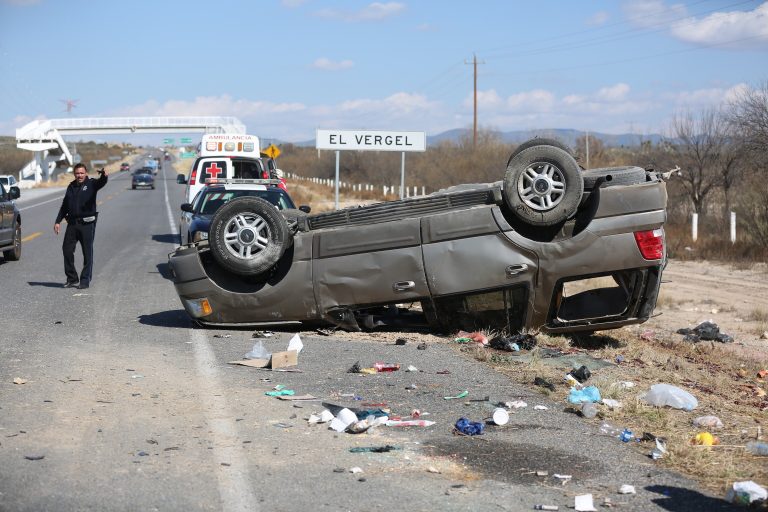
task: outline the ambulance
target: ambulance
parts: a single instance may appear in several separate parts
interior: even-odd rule
[[[233,179],[268,179],[277,177],[277,171],[272,160],[265,161],[261,156],[258,136],[243,134],[207,134],[202,137],[199,152],[199,156],[195,161],[188,176],[179,175],[178,183],[186,183],[186,202],[191,203],[196,195],[206,184],[208,180]],[[280,184],[281,188],[285,188],[284,182]]]

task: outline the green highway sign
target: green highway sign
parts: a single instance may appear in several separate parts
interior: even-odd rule
[[[196,157],[196,153],[194,152],[182,152],[180,156],[181,156],[182,159],[190,158],[194,158]]]
[[[191,144],[193,139],[184,137],[185,138],[181,138],[180,141],[181,144]]]
[[[163,144],[170,145],[175,143],[173,142],[175,142],[173,138],[164,138],[163,140]]]

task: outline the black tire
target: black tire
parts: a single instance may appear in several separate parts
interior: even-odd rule
[[[3,255],[6,261],[18,261],[21,256],[21,227],[19,222],[17,222],[13,241],[14,245],[12,249],[7,250],[3,251]]]
[[[551,145],[534,145],[522,151],[510,159],[504,176],[503,193],[506,204],[513,215],[525,223],[534,226],[551,226],[566,220],[577,211],[584,189],[584,184],[579,167],[575,160],[566,150]]]
[[[236,275],[253,276],[261,274],[272,268],[280,259],[292,240],[289,233],[286,221],[277,208],[266,200],[255,197],[241,197],[228,202],[217,211],[211,222],[209,230],[209,243],[214,257],[221,266]]]
[[[132,185],[132,190],[136,190],[136,186],[134,185]]]
[[[621,167],[603,168],[590,169],[582,172],[584,183],[584,188],[588,190],[593,189],[596,183],[600,178],[604,178],[601,182],[600,188],[604,187],[618,185],[632,185],[646,182],[647,173],[643,168],[635,166],[625,166]]]
[[[512,153],[509,160],[513,158],[522,151],[531,147],[541,145],[547,145],[556,147],[565,151],[571,156],[575,156],[571,148],[565,144],[555,139],[547,138],[538,138],[531,139],[519,145]]]

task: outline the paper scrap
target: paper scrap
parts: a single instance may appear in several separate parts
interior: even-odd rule
[[[586,494],[584,495],[575,496],[575,510],[578,512],[598,512],[594,507],[593,498],[592,494]]]

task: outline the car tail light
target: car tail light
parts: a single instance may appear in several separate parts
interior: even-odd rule
[[[196,184],[196,180],[197,170],[196,168],[192,170],[189,182],[191,186]]]
[[[639,249],[644,259],[649,260],[662,259],[664,252],[664,232],[662,228],[659,228],[654,230],[640,231],[635,232],[634,236]]]

